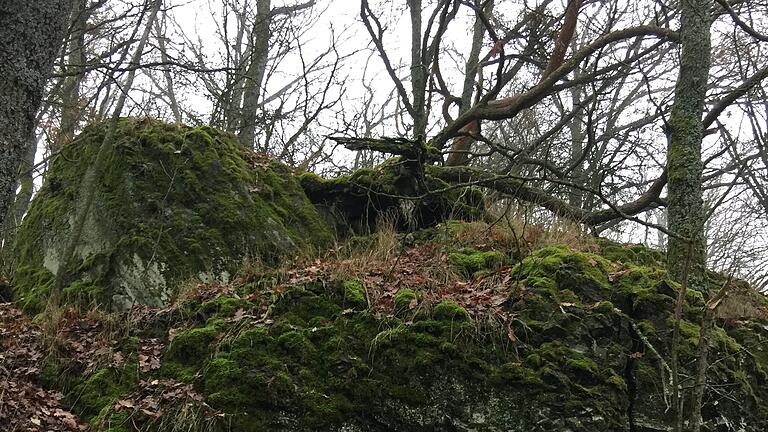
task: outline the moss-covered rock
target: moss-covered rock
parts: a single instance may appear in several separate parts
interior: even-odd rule
[[[418,296],[413,290],[406,288],[402,288],[397,291],[394,297],[394,307],[396,312],[402,312],[413,308],[418,300]]]
[[[136,303],[158,306],[168,303],[179,281],[194,278],[226,280],[237,271],[245,257],[273,261],[286,254],[327,244],[331,239],[331,231],[304,193],[295,175],[286,167],[243,149],[234,137],[208,127],[190,127],[166,124],[148,119],[124,119],[119,122],[114,150],[109,156],[104,178],[100,179],[95,201],[89,214],[73,262],[61,263],[60,258],[70,230],[83,176],[91,168],[106,131],[106,125],[91,125],[53,160],[44,185],[33,201],[17,237],[15,251],[18,267],[13,278],[16,299],[28,310],[39,310],[51,286],[52,275],[64,265],[69,276],[65,294],[84,302],[106,304],[116,308],[124,308]]]
[[[356,279],[352,279],[344,282],[342,284],[344,292],[344,303],[347,305],[358,308],[363,308],[367,307],[367,302],[365,290],[362,282]]]
[[[502,253],[498,251],[480,251],[470,248],[466,248],[448,255],[449,262],[456,267],[459,271],[468,276],[476,275],[476,273],[491,270],[497,270],[506,260],[506,256]]]
[[[643,248],[608,244],[607,257],[558,245],[540,249],[511,268],[482,261],[488,276],[468,281],[455,276],[443,286],[426,288],[393,279],[385,283],[378,268],[354,278],[313,271],[311,278],[288,276],[269,283],[242,282],[254,289],[241,298],[243,286],[211,284],[216,294],[200,302],[182,302],[165,328],[160,369],[147,372],[138,369],[131,353],[123,368],[105,368],[68,378],[67,398],[97,431],[116,430],[127,423],[126,413],[114,408],[114,400],[135,387],[137,382],[169,379],[190,384],[216,412],[208,423],[183,428],[190,431],[437,431],[471,430],[523,432],[541,430],[559,432],[671,430],[671,420],[664,408],[670,397],[668,365],[675,299],[682,286],[669,279],[661,263]],[[761,432],[768,427],[768,324],[752,311],[765,309],[764,301],[755,298],[751,308],[731,306],[729,319],[718,320],[710,338],[710,363],[704,409],[704,432]],[[684,377],[693,376],[705,294],[691,291],[684,294],[679,367]],[[169,430],[138,416],[129,419],[132,430]],[[118,345],[133,353],[142,345],[127,336]],[[413,263],[405,263],[412,280],[424,276]],[[450,246],[440,256],[448,266]],[[89,293],[90,284],[71,287]],[[690,385],[683,385],[686,400],[690,400]],[[154,330],[138,328],[131,331],[155,334]],[[463,256],[488,253],[464,250]],[[506,258],[510,251],[495,252]],[[712,286],[723,281],[712,277]]]

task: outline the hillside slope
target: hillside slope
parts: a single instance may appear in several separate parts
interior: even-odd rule
[[[451,216],[482,220],[487,216],[480,190],[451,188],[427,175],[428,199],[416,203],[398,193],[404,179],[399,158],[334,180],[300,173],[240,147],[232,136],[207,127],[169,125],[149,119],[122,119],[116,146],[73,262],[58,262],[71,227],[83,175],[89,170],[106,128],[91,125],[52,162],[47,178],[22,225],[15,248],[17,266],[11,284],[14,304],[0,304],[0,430],[82,430],[87,422],[93,431],[532,431],[569,432],[594,430],[644,432],[672,430],[672,372],[678,368],[685,416],[689,419],[705,300],[726,285],[730,293],[718,306],[710,347],[703,411],[706,432],[764,431],[768,426],[768,301],[745,284],[708,272],[706,293],[684,289],[666,276],[660,253],[641,246],[615,244],[560,226],[546,228],[507,218],[498,224],[446,220]],[[55,272],[61,267],[67,277],[61,304],[46,301]],[[678,364],[673,363],[672,338],[676,297],[682,292]]]
[[[550,244],[522,258],[506,233],[479,223],[450,223],[408,236],[383,233],[354,241],[322,257],[281,268],[250,266],[229,284],[210,283],[191,286],[172,306],[162,309],[136,308],[126,315],[64,315],[60,322],[60,355],[47,361],[40,380],[63,389],[66,402],[96,430],[304,431],[317,430],[356,431],[476,430],[481,431],[669,431],[669,350],[676,283],[667,280],[657,252],[638,246],[624,246],[602,241],[570,247]],[[707,431],[763,431],[768,425],[768,331],[765,300],[737,283],[715,327],[704,411]],[[690,379],[703,303],[702,294],[689,290],[685,299],[680,362],[684,379]],[[713,288],[724,281],[711,274]]]

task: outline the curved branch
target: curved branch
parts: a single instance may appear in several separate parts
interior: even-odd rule
[[[461,128],[473,121],[480,119],[497,120],[512,118],[522,110],[528,108],[548,95],[556,83],[570,72],[585,59],[599,50],[612,43],[635,37],[652,36],[673,40],[677,40],[677,33],[671,29],[647,25],[643,25],[613,32],[600,37],[575,53],[572,58],[554,71],[538,84],[520,95],[491,101],[487,100],[482,101],[461,115],[433,138],[433,145],[439,148],[449,139],[457,135]]]
[[[398,77],[394,69],[384,48],[382,39],[383,35],[383,30],[381,24],[371,10],[367,0],[361,0],[360,16],[376,47],[387,71],[390,77],[393,81],[397,89],[399,95],[406,109],[411,116],[415,118],[416,114],[414,109],[408,97],[408,94],[402,82]],[[374,31],[371,20],[375,23],[378,31]]]
[[[652,183],[648,190],[633,201],[620,205],[616,205],[603,196],[597,194],[610,208],[591,212],[575,206],[539,188],[526,184],[530,179],[505,175],[498,175],[479,169],[471,167],[439,167],[433,166],[428,168],[428,173],[444,181],[452,183],[473,182],[495,190],[509,196],[543,207],[558,216],[591,226],[593,226],[619,218],[635,220],[634,216],[654,206],[659,200],[660,195],[667,181],[666,170]],[[587,192],[596,193],[585,188]],[[570,186],[577,187],[579,186],[568,184]],[[554,183],[563,183],[558,181]]]
[[[705,130],[711,126],[722,112],[739,98],[747,93],[751,89],[768,77],[768,65],[755,73],[753,76],[746,80],[727,95],[716,102],[710,111],[705,115],[703,122],[703,127]]]

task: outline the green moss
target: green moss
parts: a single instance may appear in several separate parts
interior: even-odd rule
[[[193,312],[206,316],[213,316],[232,317],[239,309],[248,310],[253,306],[249,301],[239,298],[232,297],[224,295],[220,295],[214,299],[206,302],[201,305]]]
[[[705,302],[704,297],[702,292],[698,291],[688,288],[686,290],[686,294],[685,299],[688,304],[694,306],[703,306]]]
[[[366,297],[365,289],[361,281],[354,279],[343,282],[344,299],[344,303],[357,308],[362,308],[367,307],[368,303]]]
[[[101,286],[85,281],[76,281],[63,289],[63,294],[68,298],[68,302],[72,303],[88,305],[97,305],[102,303],[104,299],[104,290]]]
[[[649,320],[643,320],[638,323],[638,327],[643,334],[643,335],[647,337],[654,336],[656,335],[656,328],[653,322]]]
[[[101,369],[86,378],[79,384],[74,387],[71,397],[79,414],[87,419],[97,416],[105,407],[110,407],[122,395],[130,392],[135,386],[138,380],[138,368],[136,364],[127,363],[119,369]]]
[[[700,329],[698,325],[690,322],[683,319],[684,320],[680,320],[680,334],[683,338],[688,340],[691,345],[697,345],[700,337]],[[669,319],[668,325],[670,329],[675,325],[674,316],[670,316]]]
[[[625,380],[618,375],[614,374],[612,374],[606,381],[610,384],[614,386],[618,389],[624,392],[628,391],[628,388]]]
[[[557,289],[556,282],[548,277],[535,276],[531,276],[526,278],[524,282],[527,287],[535,289],[539,292],[546,293],[554,293]]]
[[[467,276],[471,276],[480,271],[487,270],[494,270],[499,268],[507,260],[503,253],[495,251],[482,252],[469,248],[448,254],[449,262],[456,267]]]
[[[606,291],[610,285],[608,276],[613,270],[613,265],[608,261],[600,256],[588,253],[574,251],[565,246],[550,246],[536,251],[513,268],[512,274],[521,279],[528,285],[548,291],[550,295],[555,295],[550,281],[554,281],[558,290],[569,290],[576,294],[582,302],[593,302],[608,296]]]
[[[610,261],[625,264],[630,264],[638,266],[663,267],[665,260],[664,256],[660,251],[652,249],[640,244],[619,244],[606,239],[598,239],[598,243],[601,248],[601,256]]]
[[[631,402],[635,412],[655,416],[643,406],[650,400],[655,408],[662,391],[658,360],[646,350],[627,320],[631,318],[662,355],[667,355],[671,312],[676,285],[666,282],[666,272],[655,266],[602,262],[590,255],[556,246],[531,257],[512,270],[510,280],[507,303],[487,310],[491,320],[484,320],[482,305],[459,293],[456,301],[444,299],[443,293],[400,288],[394,295],[395,313],[379,308],[349,307],[363,286],[358,280],[316,281],[286,286],[282,280],[262,287],[269,309],[263,319],[228,319],[237,310],[257,307],[229,293],[188,309],[195,313],[176,316],[172,328],[183,328],[163,354],[161,374],[193,384],[209,405],[223,413],[221,429],[251,432],[266,430],[339,430],[347,425],[372,430],[444,430],[447,415],[467,423],[466,409],[482,407],[487,429],[533,430],[545,423],[556,431],[561,418],[569,419],[572,430],[622,430]],[[768,336],[761,323],[735,329],[728,326],[728,332],[716,326],[713,332],[711,380],[727,385],[731,395],[760,414],[768,369],[756,365],[768,362],[768,354],[761,348]],[[696,307],[688,306],[683,324],[682,372],[690,377],[692,344],[698,333]],[[109,408],[110,398],[92,401],[93,425],[112,424],[116,431],[126,423]],[[141,345],[135,338],[125,338],[116,344],[129,353]],[[425,298],[418,314],[402,314],[420,294]],[[712,410],[739,410],[738,405],[723,399]],[[485,300],[485,280],[475,283],[480,300]],[[132,418],[140,430],[155,430],[136,417]],[[472,307],[474,322],[457,300]],[[686,304],[699,302],[698,296],[688,294]],[[434,298],[443,300],[430,308],[425,306]],[[388,285],[388,296],[396,288]]]
[[[566,362],[567,366],[579,371],[591,374],[598,374],[598,367],[594,360],[584,356],[578,356],[576,357],[568,358]]]
[[[533,369],[526,367],[523,364],[510,362],[503,364],[497,373],[496,378],[508,383],[517,384],[521,384],[533,386],[542,386],[543,382],[537,372]]]
[[[49,271],[43,267],[24,265],[20,265],[15,271],[13,276],[12,283],[17,302],[23,310],[29,313],[36,313],[42,311],[45,307],[49,293],[54,281],[54,275]]]
[[[247,396],[237,390],[245,372],[239,367],[237,362],[224,358],[215,358],[207,365],[203,379],[203,390],[208,394],[211,401],[217,406],[240,407],[247,405],[248,401]]]
[[[715,327],[710,334],[710,339],[721,347],[722,350],[729,353],[735,353],[741,351],[744,347],[735,339],[727,334],[723,329],[719,327]]]
[[[100,251],[65,264],[69,270],[67,279],[74,297],[105,303],[119,297],[121,308],[133,301],[159,306],[171,297],[177,283],[202,274],[219,275],[235,274],[245,257],[255,257],[271,264],[289,253],[325,246],[333,239],[333,233],[301,189],[297,177],[285,166],[259,157],[240,146],[235,137],[208,127],[193,128],[167,124],[149,119],[122,119],[119,123],[113,153],[108,156],[103,178],[99,180],[95,201],[81,247]],[[14,274],[15,296],[30,310],[38,310],[51,284],[42,264],[54,265],[67,239],[70,218],[79,196],[81,179],[91,167],[107,129],[105,124],[89,125],[52,163],[44,184],[32,203],[18,234],[13,253],[20,267]],[[141,271],[124,270],[138,266]]]
[[[168,346],[165,357],[170,361],[188,365],[195,364],[199,364],[209,357],[213,351],[213,343],[217,340],[219,333],[219,329],[214,325],[200,328],[194,328],[177,334]]]
[[[433,307],[432,314],[436,320],[457,321],[469,321],[469,315],[464,308],[452,301],[448,300],[444,300]]]
[[[396,311],[404,311],[410,309],[413,302],[418,298],[416,294],[413,290],[406,288],[402,288],[397,291],[394,297],[394,306]]]
[[[304,333],[303,331],[289,331],[279,336],[277,342],[285,351],[289,355],[294,356],[303,361],[307,362],[315,359],[316,349]]]

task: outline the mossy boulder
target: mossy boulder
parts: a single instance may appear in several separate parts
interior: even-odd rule
[[[306,196],[293,172],[287,167],[244,149],[233,136],[208,127],[191,127],[167,124],[149,119],[121,119],[116,135],[116,144],[108,159],[104,177],[100,179],[96,196],[72,262],[62,263],[60,259],[72,227],[83,175],[91,169],[106,131],[106,123],[89,126],[52,161],[45,183],[33,201],[17,237],[15,252],[17,267],[13,279],[16,300],[27,310],[40,310],[52,284],[53,276],[61,266],[65,266],[68,278],[64,293],[79,301],[94,302],[121,309],[136,303],[162,307],[172,297],[179,282],[191,279],[214,279],[224,282],[237,272],[245,258],[274,262],[286,254],[324,245],[331,241],[332,232]]]

